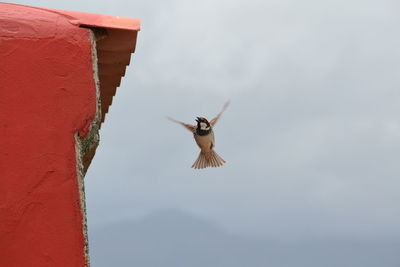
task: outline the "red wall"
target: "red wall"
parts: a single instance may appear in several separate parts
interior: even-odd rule
[[[0,267],[10,267],[85,266],[85,239],[83,233],[81,206],[77,180],[77,168],[74,135],[77,131],[85,132],[86,128],[94,117],[96,106],[96,93],[93,73],[89,30],[72,25],[61,15],[41,10],[35,10],[24,7],[4,7],[0,12],[0,178]]]

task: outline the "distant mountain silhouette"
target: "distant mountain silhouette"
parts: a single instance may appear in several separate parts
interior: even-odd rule
[[[138,221],[127,221],[111,224],[101,228],[89,229],[91,262],[92,267],[303,267],[377,267],[400,267],[400,241],[376,240],[363,241],[355,240],[328,240],[310,241],[299,243],[278,243],[273,241],[252,239],[232,235],[225,232],[215,224],[195,217],[183,212],[172,210],[167,210],[154,213]]]

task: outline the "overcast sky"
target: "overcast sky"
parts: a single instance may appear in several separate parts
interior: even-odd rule
[[[98,1],[32,1],[17,1],[19,3],[54,8],[139,18],[142,23],[136,50],[100,132],[101,142],[85,179],[89,228],[104,227],[113,223],[137,220],[160,210],[177,210],[212,222],[228,233],[241,236],[280,240],[293,240],[345,238],[365,239],[400,238],[400,103],[400,3],[396,0],[326,0],[263,0],[220,0],[186,1],[180,0],[136,1],[128,0]],[[190,132],[166,120],[167,115],[193,124],[196,116],[213,117],[229,98],[231,105],[215,128],[217,153],[228,162],[218,169],[194,170],[190,168],[199,153]]]

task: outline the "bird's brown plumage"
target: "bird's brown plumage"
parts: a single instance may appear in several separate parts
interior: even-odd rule
[[[222,166],[225,162],[213,149],[215,145],[215,140],[214,133],[212,127],[217,123],[221,116],[228,106],[230,102],[227,102],[219,113],[210,122],[206,121],[206,123],[210,125],[209,133],[202,135],[200,129],[198,129],[199,122],[198,120],[198,125],[194,125],[185,123],[168,117],[168,119],[176,123],[180,124],[188,130],[194,134],[194,138],[201,151],[197,159],[192,166],[192,168],[199,169],[210,167],[217,167]],[[205,120],[207,119],[201,118]]]

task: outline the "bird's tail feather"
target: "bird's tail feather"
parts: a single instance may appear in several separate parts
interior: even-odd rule
[[[218,167],[222,166],[225,162],[225,160],[220,157],[214,150],[208,151],[210,152],[204,153],[205,152],[201,151],[197,159],[192,166],[192,168],[197,169],[201,169],[209,167]]]

